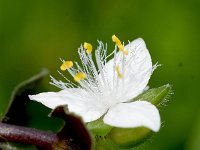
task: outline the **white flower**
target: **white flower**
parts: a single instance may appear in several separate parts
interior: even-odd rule
[[[156,132],[160,129],[160,116],[156,107],[150,103],[144,100],[129,102],[144,91],[147,85],[154,68],[152,65],[151,58],[148,50],[143,39],[139,38],[129,43],[128,45],[124,46],[118,38],[113,34],[112,39],[115,43],[115,49],[111,54],[107,56],[107,44],[106,46],[100,41],[98,41],[99,45],[95,52],[95,56],[92,56],[92,45],[88,43],[84,43],[78,50],[82,64],[81,66],[75,61],[75,68],[72,61],[66,61],[62,60],[63,64],[60,67],[62,71],[68,70],[78,84],[76,84],[68,80],[63,74],[59,72],[67,81],[66,83],[57,80],[52,77],[52,84],[62,89],[60,92],[47,92],[29,96],[30,99],[40,102],[46,106],[53,109],[57,106],[67,104],[70,112],[73,112],[81,116],[85,122],[90,122],[98,119],[103,116],[103,120],[106,124],[117,127],[131,128],[143,126],[151,129]],[[108,57],[114,57],[110,60],[107,62]],[[96,66],[93,59],[96,58]]]

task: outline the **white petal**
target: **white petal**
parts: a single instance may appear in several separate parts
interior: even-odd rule
[[[155,106],[148,102],[144,101],[135,101],[137,102],[126,103],[122,103],[118,104],[110,109],[103,119],[105,123],[110,125],[113,126],[125,128],[130,128],[139,127],[143,126],[148,128],[155,132],[159,131],[160,127],[160,116],[158,110]]]
[[[68,106],[69,111],[72,112],[76,113],[76,114],[81,116],[85,122],[88,122],[93,121],[101,117],[107,110],[98,100],[93,97],[92,97],[85,91],[81,89],[75,88],[73,89],[66,89],[59,92],[48,92],[42,93],[35,95],[29,95],[30,100],[34,100],[41,103],[46,106],[52,109],[53,109],[58,106],[67,104]]]
[[[151,75],[152,71],[152,63],[150,55],[148,50],[146,47],[144,40],[140,38],[138,38],[130,43],[130,44],[126,45],[124,49],[128,51],[128,55],[124,55],[119,51],[116,56],[116,62],[115,60],[116,65],[119,65],[120,71],[122,74],[123,72],[123,68],[124,66],[124,71],[123,78],[116,78],[117,76],[117,72],[113,70],[114,63],[114,59],[110,60],[105,67],[104,70],[107,74],[107,77],[108,83],[113,83],[115,84],[110,84],[111,88],[116,91],[115,94],[117,97],[121,97],[121,98],[120,102],[124,102],[129,100],[135,97],[141,93],[142,93],[145,88],[147,85]],[[125,58],[123,61],[123,57]]]

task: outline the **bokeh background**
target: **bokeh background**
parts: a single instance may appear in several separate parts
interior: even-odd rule
[[[11,91],[20,82],[36,73],[42,68],[48,68],[53,76],[59,77],[56,71],[60,65],[59,57],[78,61],[77,48],[85,41],[91,42],[96,47],[98,39],[108,43],[108,47],[110,51],[115,47],[110,37],[115,33],[122,41],[132,40],[138,37],[143,37],[149,49],[154,63],[158,62],[164,65],[155,71],[150,81],[150,87],[157,87],[170,82],[173,86],[174,94],[169,104],[161,111],[163,127],[160,131],[150,142],[149,146],[143,148],[150,150],[200,150],[200,100],[199,96],[200,74],[200,35],[200,20],[199,16],[200,12],[200,0],[133,0],[128,1],[112,0],[89,0],[83,1],[79,0],[36,0],[32,1],[22,0],[0,0],[0,114],[2,115],[7,106]],[[49,90],[59,90],[49,86]]]

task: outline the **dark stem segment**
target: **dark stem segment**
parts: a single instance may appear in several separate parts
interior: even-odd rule
[[[57,144],[58,140],[58,138],[56,134],[54,133],[47,132],[31,128],[24,127],[13,125],[11,125],[3,123],[0,122],[0,141],[15,142],[23,143],[28,144],[36,145],[43,148],[48,149],[53,149],[53,147]]]

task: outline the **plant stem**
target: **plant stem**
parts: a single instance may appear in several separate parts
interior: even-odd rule
[[[43,148],[49,149],[53,149],[54,145],[58,142],[58,138],[56,134],[55,133],[47,132],[36,129],[24,127],[13,125],[2,123],[0,121],[0,141],[14,142],[18,142],[27,144],[31,144],[36,145]]]

